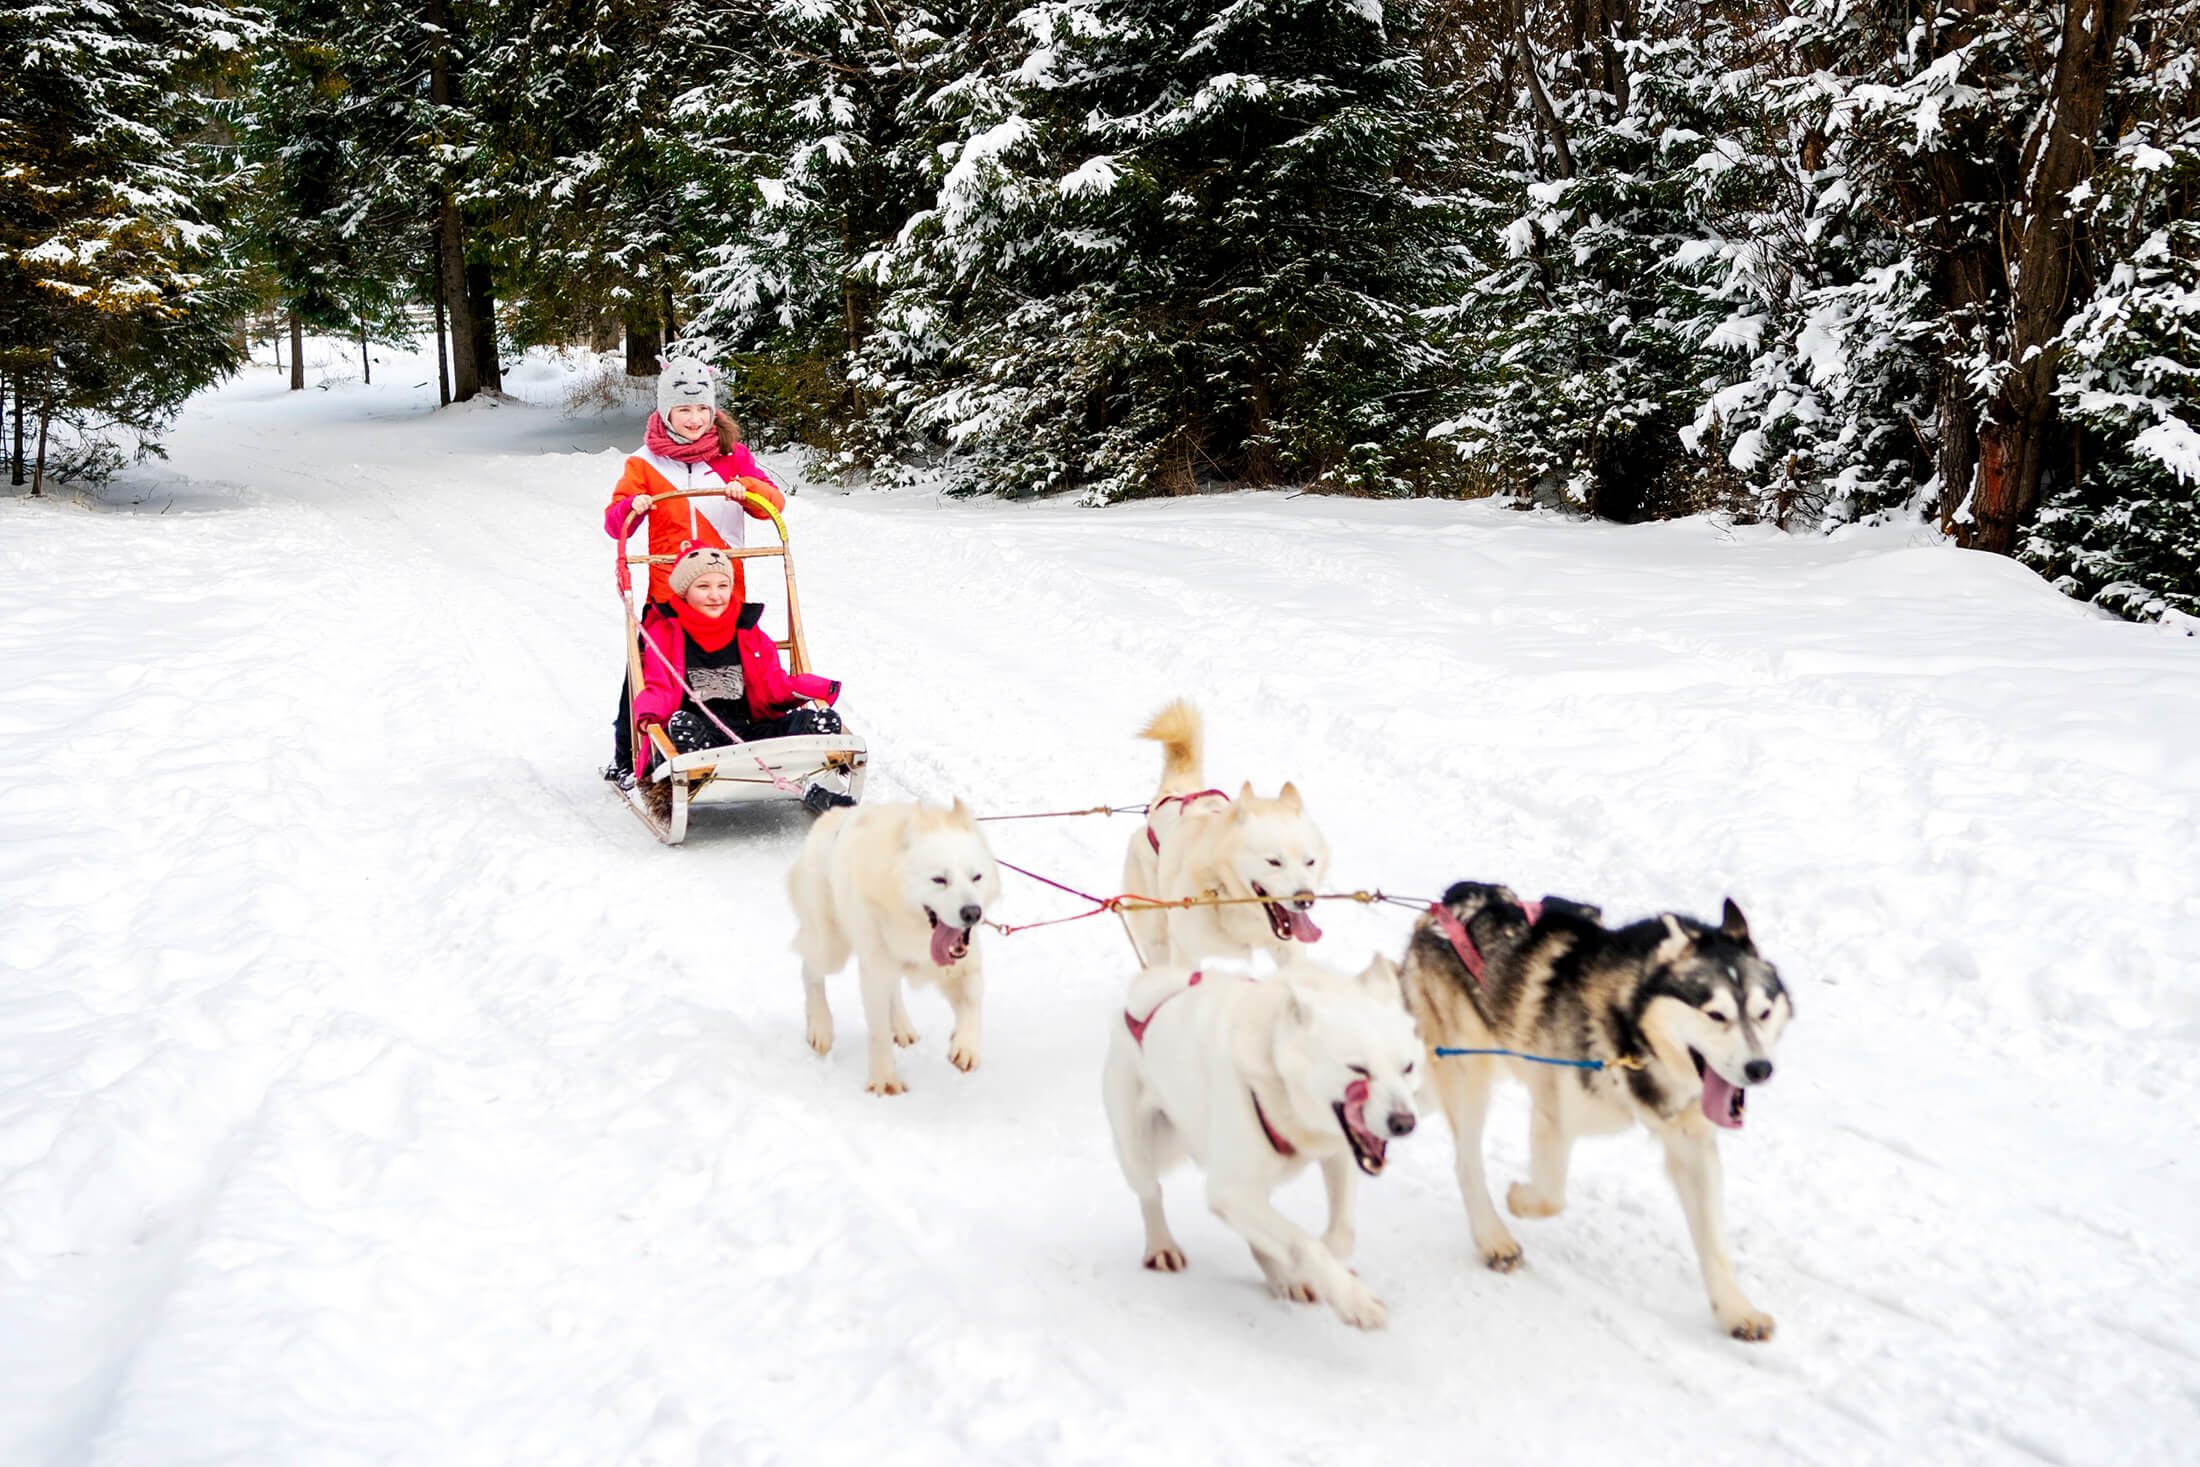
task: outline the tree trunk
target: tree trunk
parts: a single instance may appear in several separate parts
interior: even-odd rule
[[[435,225],[438,257],[438,284],[449,318],[453,401],[467,401],[476,395],[483,385],[475,350],[476,332],[466,284],[467,271],[464,224],[452,192],[447,183],[440,195]],[[445,0],[423,0],[423,18],[438,34],[429,51],[431,101],[438,107],[454,107],[458,98],[458,75],[452,64],[450,39],[452,27]]]
[[[466,293],[472,321],[474,355],[481,389],[501,393],[501,374],[497,353],[494,309],[495,305],[489,268],[485,261],[469,260],[466,266]]]
[[[289,332],[292,355],[290,382],[290,391],[302,391],[305,386],[302,359],[302,320],[294,305],[289,314]]]
[[[660,374],[659,353],[663,345],[658,323],[647,306],[630,300],[625,311],[625,339],[626,373],[629,377],[650,377]]]
[[[14,406],[13,451],[11,462],[11,483],[17,487],[26,483],[24,404],[24,378],[19,372],[13,380],[12,389]]]
[[[1515,46],[1531,100],[1549,135],[1554,152],[1560,178],[1571,179],[1575,174],[1575,168],[1565,130],[1543,85],[1538,64],[1529,39],[1525,0],[1511,0]]]
[[[607,311],[597,314],[591,322],[589,345],[591,352],[606,353],[620,348],[622,324],[618,315]]]
[[[368,342],[366,328],[363,318],[358,321],[359,342],[362,356],[363,379],[366,385],[371,385],[371,364],[368,353]]]
[[[669,286],[662,286],[660,291],[665,340],[668,350],[677,338],[678,329],[673,299]]]
[[[274,360],[274,364],[278,371],[282,371],[283,363],[281,353],[281,326],[277,324],[271,328],[271,350]]]
[[[452,400],[452,394],[449,359],[445,334],[445,291],[438,234],[431,230],[431,272],[434,282],[433,300],[437,353],[437,375],[440,405],[448,406]]]
[[[30,491],[32,497],[41,497],[52,404],[50,394],[41,404],[39,423],[36,465]]]
[[[481,391],[482,381],[476,354],[476,332],[466,288],[463,225],[454,199],[447,192],[441,200],[438,216],[439,290],[449,317],[452,399],[464,403]]]
[[[2096,145],[2117,48],[2134,0],[2067,0],[2061,46],[2046,104],[2047,115],[2034,130],[2019,173],[2026,186],[2018,209],[2004,211],[2002,237],[2012,252],[2009,351],[1982,427],[1970,523],[1956,527],[1960,544],[2004,554],[2015,552],[2019,531],[2037,508],[2047,435],[2057,412],[2053,394],[2061,355],[2054,343],[2069,315],[2077,221],[2068,196],[2094,170]]]

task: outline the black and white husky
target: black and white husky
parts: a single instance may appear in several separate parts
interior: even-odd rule
[[[1724,1221],[1717,1131],[1742,1126],[1749,1089],[1772,1078],[1775,1046],[1793,1008],[1775,967],[1757,953],[1741,911],[1729,900],[1717,927],[1669,912],[1615,931],[1601,925],[1599,909],[1554,898],[1526,905],[1503,886],[1459,882],[1415,928],[1401,969],[1406,1000],[1430,1053],[1431,1079],[1454,1134],[1457,1175],[1477,1249],[1492,1270],[1510,1271],[1522,1252],[1488,1196],[1481,1143],[1491,1081],[1502,1065],[1529,1087],[1533,1098],[1530,1180],[1510,1187],[1507,1204],[1516,1217],[1549,1217],[1563,1209],[1569,1150],[1577,1136],[1643,1125],[1658,1138],[1688,1223],[1713,1308],[1721,1327],[1740,1340],[1769,1338],[1774,1320],[1753,1307],[1733,1276]],[[1437,1055],[1439,1049],[1506,1049],[1568,1064],[1479,1055]]]

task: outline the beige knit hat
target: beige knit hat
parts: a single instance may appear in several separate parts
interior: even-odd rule
[[[682,544],[678,559],[668,572],[668,585],[673,594],[683,598],[695,580],[705,573],[716,571],[732,578],[734,574],[734,560],[722,549],[687,541]]]

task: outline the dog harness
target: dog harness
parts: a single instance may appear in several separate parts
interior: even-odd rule
[[[1479,985],[1486,987],[1485,962],[1465,926],[1449,908],[1441,902],[1430,903],[1429,910],[1457,956]],[[1523,902],[1521,906],[1531,926],[1540,918],[1542,906],[1541,902]]]
[[[1278,1154],[1285,1157],[1290,1157],[1296,1155],[1296,1148],[1289,1142],[1278,1134],[1266,1117],[1256,1094],[1249,1089],[1248,1093],[1251,1100],[1258,1120],[1267,1139]]]
[[[1202,982],[1203,972],[1194,970],[1185,988],[1166,995],[1151,1009],[1143,1020],[1134,1018],[1127,1010],[1124,1015],[1126,1026],[1136,1045],[1142,1049],[1144,1034],[1160,1008],[1173,998]]]
[[[1203,978],[1203,971],[1194,970],[1185,987],[1166,995],[1150,1009],[1144,1019],[1136,1018],[1126,1010],[1124,1016],[1126,1027],[1136,1045],[1142,1049],[1145,1033],[1159,1011],[1169,1000],[1200,984]],[[1271,1145],[1279,1155],[1288,1157],[1296,1155],[1296,1148],[1278,1133],[1268,1120],[1256,1094],[1249,1090],[1248,1094],[1264,1134]]]
[[[1151,823],[1152,813],[1168,803],[1186,803],[1209,796],[1216,796],[1229,803],[1230,796],[1220,789],[1207,789],[1191,793],[1165,796],[1157,800],[1149,807],[1146,834],[1152,849],[1158,854],[1160,847],[1159,839]]]

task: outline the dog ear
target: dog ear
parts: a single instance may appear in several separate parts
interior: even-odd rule
[[[1744,944],[1750,943],[1750,936],[1746,920],[1741,910],[1729,896],[1725,900],[1720,931],[1723,936]]]
[[[1249,819],[1249,802],[1255,798],[1253,787],[1249,780],[1242,784],[1239,792],[1233,803],[1235,818],[1241,823]]]
[[[1659,961],[1671,961],[1689,949],[1693,941],[1673,913],[1661,913],[1660,918],[1669,936],[1657,948],[1654,955]]]
[[[1303,803],[1300,795],[1292,782],[1287,781],[1280,790],[1276,799],[1294,813],[1303,812]]]
[[[1403,992],[1399,967],[1385,955],[1376,953],[1357,978],[1358,985],[1373,997],[1390,1002],[1403,1004]]]
[[[948,813],[957,822],[974,829],[975,825],[974,817],[959,794],[954,800]]]

